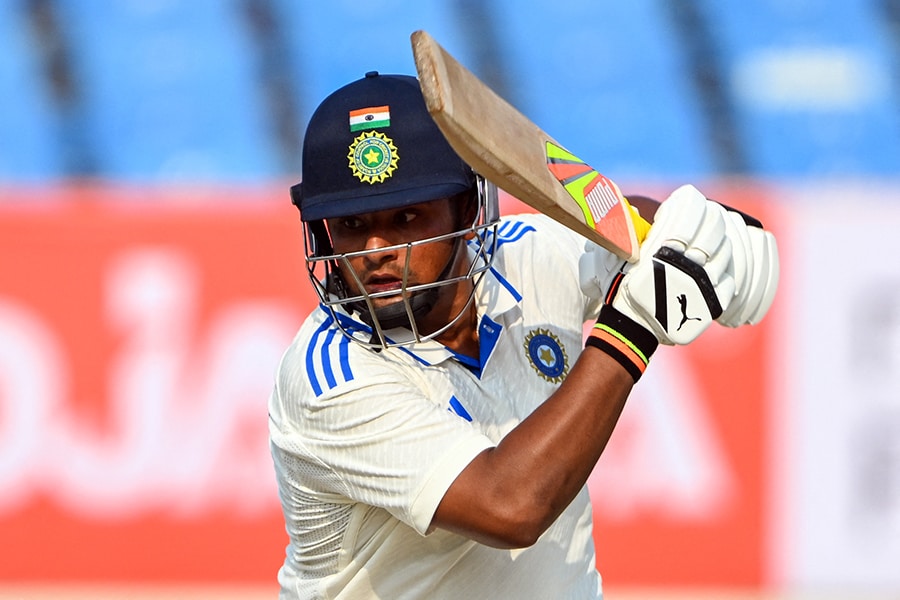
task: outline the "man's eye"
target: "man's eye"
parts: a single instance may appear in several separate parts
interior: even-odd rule
[[[352,217],[348,217],[341,220],[340,223],[343,228],[350,230],[355,230],[361,228],[363,224],[362,220],[357,218]]]
[[[408,223],[412,221],[417,217],[417,213],[411,210],[409,211],[402,211],[397,214],[397,220],[400,224],[404,224]]]

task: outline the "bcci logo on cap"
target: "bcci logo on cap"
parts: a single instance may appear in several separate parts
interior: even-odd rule
[[[537,329],[531,331],[526,337],[524,344],[525,350],[533,368],[545,379],[553,383],[560,383],[568,373],[568,357],[558,337],[546,329]]]
[[[349,165],[354,175],[363,182],[372,184],[383,181],[392,175],[397,166],[398,160],[398,152],[391,139],[381,132],[367,131],[356,137],[350,146],[348,155]]]

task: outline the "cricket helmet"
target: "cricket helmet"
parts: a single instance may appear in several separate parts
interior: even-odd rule
[[[462,311],[436,332],[419,332],[416,320],[430,311],[442,289],[463,279],[473,279],[470,303],[480,278],[490,267],[496,250],[496,231],[499,215],[497,188],[478,175],[451,148],[427,110],[417,78],[403,75],[382,75],[373,71],[329,95],[313,113],[307,128],[302,151],[302,181],[291,188],[292,203],[298,208],[303,222],[307,271],[322,304],[331,311],[340,330],[352,340],[374,348],[407,345],[435,338],[463,316]],[[468,271],[462,277],[453,275],[446,269],[435,282],[406,286],[388,295],[398,295],[398,302],[375,309],[372,300],[381,294],[368,294],[357,277],[353,287],[346,280],[355,278],[349,259],[384,249],[334,254],[326,223],[327,219],[400,208],[443,198],[457,198],[475,208],[473,221],[457,224],[456,229],[436,238],[418,240],[405,244],[407,252],[414,246],[452,239],[457,248],[465,244],[471,257]],[[339,307],[348,313],[355,313],[372,328],[368,333],[347,325],[335,312]],[[404,328],[413,334],[397,336],[396,329]]]
[[[404,75],[382,75],[372,70],[363,78],[344,86],[327,97],[314,112],[307,127],[302,150],[302,182],[292,187],[292,201],[299,208],[303,222],[403,207],[427,200],[453,196],[472,188],[476,179],[473,171],[450,147],[428,112],[416,78]]]

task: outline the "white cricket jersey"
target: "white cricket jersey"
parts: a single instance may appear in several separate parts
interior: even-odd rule
[[[599,303],[582,295],[578,282],[578,257],[583,253],[584,239],[540,214],[505,218],[499,229],[494,265],[479,285],[476,297],[480,322],[480,361],[459,356],[435,342],[375,351],[349,341],[338,329],[329,310],[319,306],[306,320],[281,361],[269,406],[271,447],[290,544],[279,577],[282,599],[515,599],[546,600],[602,598],[601,579],[595,567],[591,507],[586,487],[533,547],[516,550],[494,549],[448,531],[428,529],[436,508],[451,483],[476,455],[497,443],[557,388],[583,347],[583,322],[599,313]],[[371,328],[343,314],[344,326],[366,333]]]

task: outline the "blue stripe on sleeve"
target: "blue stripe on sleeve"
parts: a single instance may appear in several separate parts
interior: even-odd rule
[[[315,369],[314,350],[317,344],[319,338],[324,331],[327,331],[332,320],[326,319],[313,335],[307,348],[306,359],[306,371],[309,382],[313,389],[314,394],[317,396],[321,395],[323,390],[317,378]]]
[[[354,378],[349,362],[349,347],[351,342],[346,336],[342,335],[340,341],[339,353],[341,370],[345,381],[352,381]]]
[[[506,221],[499,227],[498,246],[504,243],[515,242],[522,238],[526,233],[535,231],[534,227],[530,225],[526,225],[520,221]]]
[[[331,362],[329,349],[338,330],[331,328],[327,334],[325,340],[320,349],[320,358],[327,384],[329,388],[334,388],[337,384]]]
[[[535,230],[533,226],[524,223],[520,221],[505,221],[500,224],[497,230],[496,248],[492,248],[492,241],[489,237],[493,235],[492,231],[483,244],[489,253],[493,249],[498,249],[504,244],[518,241],[527,233]],[[474,240],[469,242],[471,245],[476,243]]]
[[[349,360],[349,350],[350,340],[335,327],[333,318],[329,316],[312,335],[307,349],[305,366],[308,379],[313,391],[316,396],[320,396],[327,389],[331,389],[343,382],[353,381],[354,377]],[[337,357],[332,355],[337,343]],[[323,376],[325,381],[320,381]]]

